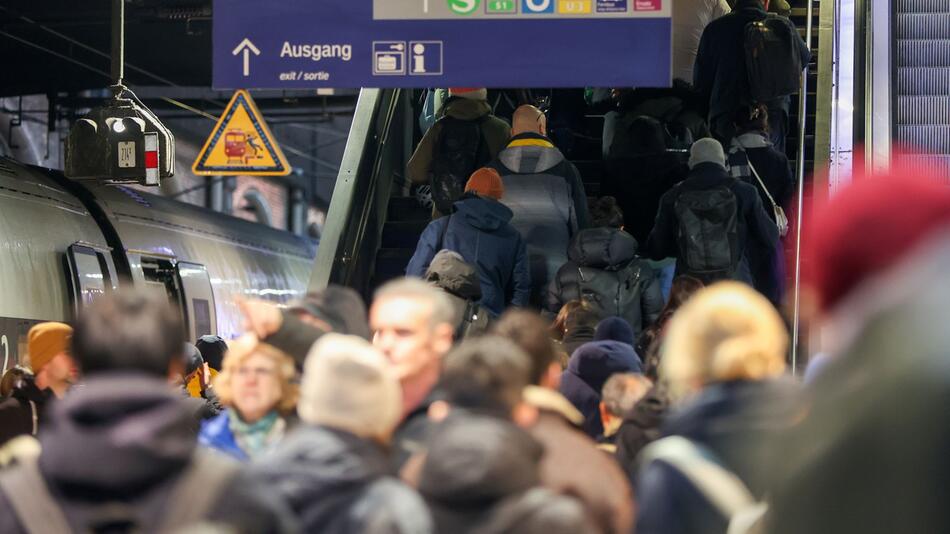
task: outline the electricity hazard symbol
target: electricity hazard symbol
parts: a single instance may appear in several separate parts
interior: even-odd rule
[[[195,161],[192,168],[196,175],[237,175],[284,176],[290,173],[291,169],[284,155],[272,135],[249,93],[244,90],[236,91]]]

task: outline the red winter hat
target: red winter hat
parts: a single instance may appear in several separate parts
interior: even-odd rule
[[[865,179],[840,193],[821,209],[816,210],[811,231],[811,257],[813,264],[809,282],[818,293],[823,311],[829,311],[865,280],[894,266],[920,242],[942,228],[950,228],[950,187],[935,180],[926,180],[919,177],[919,173],[894,171],[886,175]]]

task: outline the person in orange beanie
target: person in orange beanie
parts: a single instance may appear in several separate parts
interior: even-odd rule
[[[464,196],[454,204],[454,212],[429,224],[421,236],[415,252],[407,267],[406,275],[423,278],[436,254],[445,248],[460,254],[466,262],[476,267],[479,274],[482,296],[480,303],[496,318],[509,306],[526,306],[529,300],[531,284],[525,242],[520,234],[511,225],[512,211],[500,202],[504,195],[504,187],[499,173],[492,168],[480,168],[472,174],[466,184]]]
[[[12,369],[5,374],[3,382],[10,385],[9,397],[0,403],[0,445],[12,438],[21,435],[36,435],[40,425],[45,406],[52,398],[61,398],[76,380],[77,373],[75,364],[69,353],[70,342],[73,330],[69,325],[57,322],[44,322],[33,326],[29,331],[27,337],[27,346],[29,362],[32,375],[19,368]]]

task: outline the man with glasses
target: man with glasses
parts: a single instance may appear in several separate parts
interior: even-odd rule
[[[541,304],[541,295],[559,267],[567,261],[567,249],[573,234],[589,225],[587,198],[580,173],[547,136],[547,119],[543,112],[535,106],[523,105],[516,110],[513,117],[512,137],[499,155],[489,166],[497,170],[502,177],[506,196],[501,201],[515,213],[511,223],[521,234],[526,243],[531,267],[532,304]]]

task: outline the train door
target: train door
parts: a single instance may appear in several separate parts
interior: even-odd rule
[[[214,299],[209,275],[205,266],[191,262],[179,261],[172,255],[162,255],[140,251],[129,251],[128,256],[135,286],[142,289],[164,295],[180,312],[189,340],[193,342],[199,337],[208,334],[215,334],[217,330]]]
[[[90,304],[105,293],[118,289],[118,281],[110,250],[86,243],[78,242],[69,246],[66,252],[66,260],[67,274],[71,290],[71,300],[74,314],[78,314],[81,309]]]
[[[187,262],[178,262],[177,266],[179,279],[182,287],[186,322],[190,339],[194,341],[204,335],[215,334],[217,330],[214,298],[209,274],[203,265]]]

